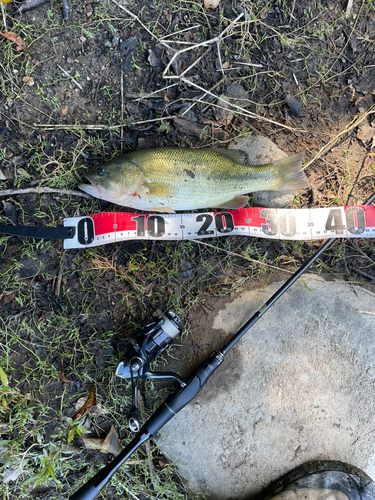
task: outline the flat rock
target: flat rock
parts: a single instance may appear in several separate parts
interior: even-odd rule
[[[375,478],[375,437],[373,419],[375,384],[375,295],[360,287],[349,285],[342,281],[324,281],[320,276],[310,275],[297,281],[227,355],[222,365],[209,380],[197,397],[170,421],[162,430],[158,439],[161,449],[178,467],[180,473],[195,493],[203,493],[207,499],[244,499],[258,492],[270,482],[298,465],[310,460],[325,459],[346,461],[361,468]],[[280,282],[259,290],[243,292],[219,310],[209,313],[212,333],[223,331],[235,333],[282,283]]]
[[[240,149],[246,151],[249,159],[248,163],[251,165],[260,165],[269,163],[288,156],[283,151],[276,146],[273,142],[266,138],[261,136],[250,135],[247,137],[235,140],[229,145],[229,149]],[[294,200],[295,194],[295,190],[287,190],[283,191],[263,191],[255,193],[253,199],[253,206],[260,206],[272,208],[283,208],[289,205]]]

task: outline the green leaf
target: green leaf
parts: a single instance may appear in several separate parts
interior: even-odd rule
[[[9,383],[6,375],[2,368],[0,368],[0,378],[2,385],[7,386],[9,385]]]
[[[68,434],[67,443],[70,444],[74,437],[75,432],[75,428],[74,428],[70,430]]]
[[[25,486],[29,485],[31,483],[39,477],[39,474],[38,474],[36,475],[35,475],[23,482],[22,484]]]
[[[56,478],[53,470],[51,466],[48,466],[48,470],[51,477],[55,480],[56,480]]]

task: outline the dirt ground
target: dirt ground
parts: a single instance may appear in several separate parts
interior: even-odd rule
[[[1,4],[0,32],[16,32],[24,41],[28,51],[16,50],[16,44],[0,36],[0,225],[61,226],[65,217],[126,209],[111,204],[64,193],[38,194],[38,186],[75,190],[86,170],[127,151],[158,146],[226,147],[234,138],[253,133],[268,137],[289,155],[305,149],[310,188],[297,196],[292,208],[339,206],[365,203],[375,190],[375,82],[375,5],[373,0],[363,0],[348,8],[346,2],[313,0],[242,2],[221,1],[216,9],[205,9],[201,1],[89,1],[70,1],[71,17],[64,22],[61,1],[48,2],[24,13],[14,13],[16,3]],[[105,437],[113,424],[123,443],[130,438],[125,416],[130,407],[130,386],[113,375],[130,342],[131,333],[169,308],[181,317],[185,334],[160,367],[170,365],[184,376],[221,342],[205,329],[206,311],[218,309],[239,290],[263,287],[266,283],[285,278],[318,249],[319,243],[282,242],[243,237],[204,240],[214,246],[208,247],[199,242],[172,242],[130,241],[84,250],[63,250],[62,243],[0,236],[0,342],[4,375],[0,416],[3,480],[0,490],[5,498],[64,498],[114,456],[86,449],[79,434],[88,430],[94,437]],[[175,468],[159,457],[155,448],[152,461],[144,450],[109,485],[106,499],[130,494],[174,498],[188,495],[178,484]],[[370,240],[337,241],[314,270],[375,290],[374,247]],[[73,419],[77,399],[86,398],[93,386],[101,408],[78,422]],[[165,388],[149,383],[146,395],[146,410],[150,413],[165,395]],[[4,194],[4,190],[31,189],[28,194]],[[284,100],[289,93],[298,103],[289,107]],[[225,100],[243,108],[229,108]]]

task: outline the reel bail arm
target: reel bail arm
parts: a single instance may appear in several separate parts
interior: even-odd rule
[[[170,372],[160,373],[149,371],[149,365],[153,360],[170,346],[173,341],[175,336],[181,333],[180,319],[174,313],[169,312],[163,314],[157,321],[148,325],[140,331],[138,336],[140,340],[139,343],[135,344],[127,359],[119,363],[116,370],[116,375],[122,378],[131,380],[132,394],[132,407],[128,417],[128,424],[130,429],[134,432],[139,432],[141,428],[140,419],[140,411],[138,405],[138,391],[139,381],[147,378],[158,379],[172,379],[177,381],[182,389],[186,384],[175,374]]]

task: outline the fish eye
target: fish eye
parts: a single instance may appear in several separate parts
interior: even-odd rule
[[[101,167],[101,169],[100,167],[97,171],[97,173],[99,176],[103,176],[105,172],[105,169]]]

